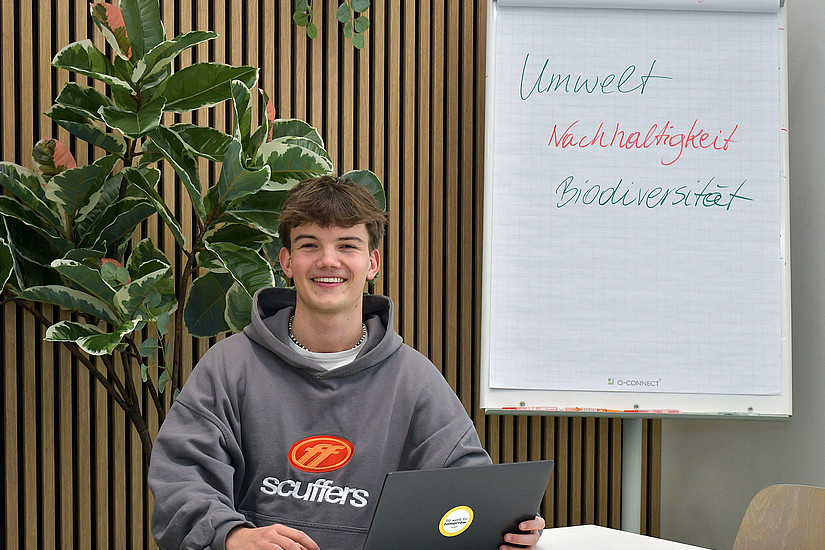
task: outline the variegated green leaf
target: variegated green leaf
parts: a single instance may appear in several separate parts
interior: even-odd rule
[[[158,288],[164,278],[171,269],[168,265],[133,281],[119,290],[115,295],[115,303],[121,313],[128,319],[149,319],[153,316],[149,312],[162,303],[162,296]]]
[[[240,332],[251,322],[252,298],[237,282],[227,291],[226,302],[225,317],[227,324],[232,332]]]
[[[144,200],[135,200],[133,199],[129,201],[129,207],[115,218],[110,224],[103,229],[95,241],[93,247],[106,243],[110,247],[117,243],[121,243],[129,239],[136,229],[139,224],[150,216],[155,213],[154,205]]]
[[[120,131],[122,134],[131,139],[138,139],[158,127],[166,100],[163,96],[159,96],[154,99],[141,105],[140,109],[136,112],[124,110],[113,107],[102,107],[101,112],[103,119],[107,125]]]
[[[259,248],[265,243],[273,239],[256,228],[241,224],[227,224],[220,227],[211,229],[205,233],[204,240],[208,242],[229,242],[241,246],[255,250]]]
[[[260,249],[262,245],[270,242],[273,238],[254,227],[238,223],[230,223],[217,228],[213,228],[204,235],[204,242],[228,242],[254,250]],[[211,252],[207,250],[197,251],[196,257],[198,266],[205,269],[227,273],[227,271],[218,258]]]
[[[147,52],[145,56],[137,62],[133,77],[134,82],[140,82],[145,78],[160,71],[169,66],[176,56],[186,49],[198,44],[219,37],[216,33],[209,31],[193,31],[181,34],[170,40],[166,40],[160,43]]]
[[[206,212],[203,200],[201,184],[196,160],[187,146],[173,130],[160,126],[148,135],[154,143],[162,152],[164,156],[171,164],[186,188],[196,212],[202,220],[206,218]]]
[[[250,88],[254,86],[258,77],[258,68],[244,66],[238,67],[216,63],[208,63],[204,62],[191,65],[173,74],[168,80],[165,90],[165,94],[167,98],[166,111],[177,112],[186,112],[200,108],[215,105],[224,101],[231,97],[229,83],[233,80],[240,80]]]
[[[106,131],[78,113],[74,110],[59,105],[55,105],[45,114],[71,134],[85,141],[110,153],[122,156],[126,154],[126,144],[122,136]]]
[[[119,326],[116,330],[111,333],[104,333],[91,335],[80,339],[77,343],[83,350],[91,355],[98,355],[111,354],[122,342],[124,337],[137,329],[141,322],[140,320],[130,320]]]
[[[44,201],[45,195],[42,189],[32,190],[32,184],[39,186],[39,180],[33,172],[29,171],[30,175],[26,176],[15,170],[7,163],[0,163],[0,185],[11,193],[31,210],[41,217],[43,221],[51,227],[50,233],[60,234],[64,229],[62,220],[57,212],[52,209],[51,204]]]
[[[113,305],[115,291],[102,277],[100,271],[73,260],[58,259],[53,261],[51,266],[62,275],[73,282],[86,292],[109,305]]]
[[[53,260],[61,257],[73,247],[73,243],[59,237],[51,235],[47,231],[39,230],[35,227],[12,217],[7,217],[3,220],[7,239],[15,255],[46,268],[51,272],[50,265]]]
[[[123,174],[119,173],[108,179],[94,192],[90,195],[87,202],[83,206],[75,219],[75,234],[81,242],[90,244],[98,237],[96,230],[101,230],[100,223],[108,214],[112,214],[112,218],[107,223],[113,221],[115,212],[112,207],[116,204],[119,197],[120,185],[123,178]]]
[[[259,150],[259,157],[271,170],[270,180],[283,186],[292,185],[311,177],[316,177],[331,173],[333,169],[333,164],[328,154],[314,141],[304,138],[283,137],[263,144]]]
[[[263,190],[247,197],[238,203],[233,203],[226,212],[236,219],[251,224],[269,236],[276,237],[278,229],[278,221],[281,208],[286,196],[286,191],[271,191]]]
[[[0,233],[4,235],[12,254],[13,266],[15,278],[9,280],[8,284],[13,287],[17,284],[15,290],[38,286],[53,284],[62,284],[59,275],[50,268],[28,260],[26,257],[30,251],[32,238],[42,240],[40,236],[23,223],[8,217],[0,217]],[[29,243],[29,249],[21,253],[16,244],[16,240],[22,242]]]
[[[204,157],[215,162],[222,162],[226,154],[228,147],[232,140],[232,137],[225,133],[210,127],[203,127],[190,124],[176,124],[170,128],[177,133],[180,138],[197,156]]]
[[[323,148],[324,146],[323,140],[317,130],[304,121],[299,119],[277,119],[272,122],[272,134],[271,139],[276,139],[284,137],[302,137],[313,141]]]
[[[96,326],[91,324],[69,321],[60,321],[47,328],[44,339],[48,341],[57,342],[77,342],[82,339],[92,335],[103,334],[102,330]]]
[[[229,330],[224,315],[226,304],[226,294],[234,282],[232,275],[211,272],[207,272],[193,282],[188,293],[183,315],[187,330],[192,336],[201,337],[213,337]]]
[[[154,187],[150,185],[139,170],[130,168],[125,168],[122,172],[127,179],[148,198],[164,221],[179,245],[184,249],[186,248],[186,240],[181,226],[174,214],[169,208]]]
[[[123,16],[131,46],[133,59],[141,59],[148,52],[166,39],[161,17],[158,0],[120,0],[119,6]]]
[[[62,172],[51,179],[45,189],[47,198],[55,202],[73,219],[81,207],[86,203],[89,196],[93,191],[101,168],[93,165],[87,165]]]
[[[53,139],[44,139],[37,142],[32,150],[32,157],[35,167],[43,177],[47,181],[59,173],[77,166],[75,159],[67,147],[60,141]]]
[[[245,169],[242,160],[242,147],[239,141],[234,140],[230,144],[225,157],[217,184],[211,188],[207,194],[207,207],[211,210],[217,207],[225,208],[227,204],[239,199],[257,192],[266,184],[270,177],[269,167],[265,166],[256,170]]]
[[[140,241],[133,249],[127,261],[126,266],[132,278],[137,279],[149,272],[142,271],[142,266],[146,265],[151,261],[157,261],[167,266],[171,266],[171,262],[162,251],[155,246],[150,239],[147,238]]]
[[[205,247],[217,256],[232,276],[235,281],[239,283],[250,297],[260,288],[274,286],[275,282],[274,274],[269,264],[256,251],[230,243],[220,242],[218,243],[206,243]]]
[[[4,195],[0,195],[0,215],[7,218],[18,221],[38,234],[47,242],[49,247],[55,254],[50,258],[49,262],[56,257],[61,257],[68,250],[72,248],[73,244],[57,233],[54,227],[49,224],[21,203],[10,197]],[[31,243],[23,241],[20,244],[25,247],[28,247],[38,243]]]
[[[111,308],[101,300],[92,296],[85,292],[58,285],[29,287],[17,296],[22,299],[42,302],[56,305],[66,310],[83,312],[116,325],[120,322],[117,316]]]
[[[252,119],[251,96],[249,88],[242,82],[238,80],[233,80],[230,84],[231,95],[233,99],[234,119],[234,139],[244,143],[250,138]]]
[[[113,106],[112,101],[106,96],[94,88],[87,86],[82,86],[70,81],[64,87],[55,101],[68,109],[83,117],[98,120],[102,120],[99,113],[100,107],[109,107]]]
[[[125,91],[132,91],[130,85],[124,80],[116,76],[116,70],[110,61],[88,38],[68,45],[59,51],[53,59],[52,66],[76,72]]]
[[[14,261],[11,247],[8,244],[5,239],[0,238],[0,292],[5,291],[6,284],[9,280],[14,270]]]
[[[27,188],[29,192],[42,200],[45,199],[45,193],[43,187],[45,183],[34,170],[10,162],[2,161],[0,164],[0,172],[6,175],[15,181]]]

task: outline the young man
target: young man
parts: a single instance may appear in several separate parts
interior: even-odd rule
[[[264,288],[254,296],[251,324],[241,334],[233,335],[210,348],[193,371],[162,426],[154,446],[148,480],[155,497],[152,530],[161,548],[276,549],[358,549],[363,545],[385,474],[395,470],[471,466],[491,463],[462,405],[437,369],[425,357],[406,345],[393,329],[393,304],[387,297],[363,295],[365,281],[374,278],[381,267],[378,246],[384,232],[385,216],[367,190],[350,181],[326,177],[305,181],[290,192],[280,214],[281,265],[296,289]],[[523,532],[506,535],[506,543],[534,547],[545,522],[538,517],[519,526]]]

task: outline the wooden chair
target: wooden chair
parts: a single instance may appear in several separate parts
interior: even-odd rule
[[[825,549],[825,488],[800,485],[783,484],[770,486],[757,493],[747,508],[734,543],[733,550],[784,550]]]

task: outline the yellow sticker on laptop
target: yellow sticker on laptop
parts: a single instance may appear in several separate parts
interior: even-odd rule
[[[454,537],[464,532],[472,523],[474,514],[471,508],[467,506],[457,506],[448,511],[441,519],[439,525],[439,530],[442,535],[446,537]]]

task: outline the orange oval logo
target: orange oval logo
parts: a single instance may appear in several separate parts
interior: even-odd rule
[[[350,442],[342,438],[325,435],[308,437],[294,444],[289,451],[289,461],[292,466],[305,472],[316,473],[328,472],[342,468],[352,457],[355,448]]]

